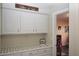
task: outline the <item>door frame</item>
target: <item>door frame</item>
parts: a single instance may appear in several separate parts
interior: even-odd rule
[[[68,8],[61,10],[57,11],[52,14],[52,55],[55,56],[56,56],[56,36],[57,32],[56,25],[56,19],[57,21],[56,17],[57,15],[67,11],[69,11],[69,9]]]

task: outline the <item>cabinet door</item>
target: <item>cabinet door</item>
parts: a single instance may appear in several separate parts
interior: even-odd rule
[[[18,19],[18,15],[17,11],[9,9],[2,9],[2,34],[11,34],[16,33],[19,31],[18,27],[19,29]]]
[[[36,28],[36,32],[39,33],[48,33],[48,16],[46,15],[41,14],[37,14],[36,17],[35,21],[36,20],[35,22],[37,23],[35,23],[36,25],[35,24]]]
[[[21,19],[20,17],[21,21],[21,32],[24,33],[33,33],[34,32],[33,25],[34,25],[33,20],[33,13],[25,12],[21,12],[20,15]]]

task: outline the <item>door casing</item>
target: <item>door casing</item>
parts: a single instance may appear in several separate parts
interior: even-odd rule
[[[57,11],[52,14],[52,55],[55,56],[56,56],[56,38],[57,32],[56,25],[57,21],[56,23],[57,18],[56,20],[57,15],[68,11],[70,10],[67,8],[62,10]]]

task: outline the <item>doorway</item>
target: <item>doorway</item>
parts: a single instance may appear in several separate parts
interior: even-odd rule
[[[60,13],[56,15],[56,28],[57,32],[56,37],[56,55],[59,56],[68,56],[69,54],[69,12],[67,10],[66,12]]]

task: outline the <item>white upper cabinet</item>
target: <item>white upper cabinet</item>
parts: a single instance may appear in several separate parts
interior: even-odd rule
[[[16,10],[18,11],[15,10],[4,8],[2,10],[2,34],[11,34],[24,33],[48,33],[48,15],[47,15],[36,13],[29,12],[21,11]]]
[[[36,13],[32,13],[22,12],[20,18],[21,16],[20,20],[21,18],[21,32],[26,33],[47,33],[48,31],[48,16],[46,15],[44,15]]]
[[[40,14],[34,14],[36,15],[35,18],[35,28],[36,26],[35,30],[36,32],[41,33],[48,33],[48,15]]]
[[[11,34],[19,32],[19,21],[18,12],[14,10],[6,9],[2,9],[2,34]]]
[[[24,12],[20,12],[20,16],[21,24],[21,33],[33,33],[34,31],[34,25],[33,14],[32,13]]]

